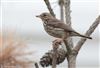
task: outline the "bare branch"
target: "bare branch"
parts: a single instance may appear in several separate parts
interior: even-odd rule
[[[65,13],[66,23],[67,24],[71,26],[71,22],[70,9],[70,0],[64,0]],[[71,38],[69,38],[64,41],[64,42],[66,46],[68,53],[72,50],[70,49],[73,48],[73,43]]]
[[[49,0],[44,0],[45,4],[46,4],[49,11],[52,15],[53,16],[55,17],[55,15],[52,8],[51,7]]]
[[[67,57],[68,61],[68,68],[76,68],[76,57],[78,56],[74,55],[69,55],[68,59]]]
[[[71,27],[71,20],[70,11],[71,13],[70,6],[70,0],[64,0],[65,12],[66,24],[70,25]]]
[[[85,34],[86,36],[90,36],[94,31],[99,24],[100,22],[100,16],[98,16],[98,17],[90,27]],[[84,44],[87,39],[83,38],[81,38],[79,42],[78,41],[77,45],[72,49],[75,50],[78,52],[81,48],[83,44]]]
[[[52,68],[56,68],[57,56],[57,50],[60,44],[55,41],[54,43],[53,41],[53,57],[52,64]]]
[[[39,68],[38,64],[36,62],[35,64],[35,68]]]
[[[60,17],[61,21],[65,22],[64,21],[64,6],[63,8],[64,4],[64,0],[59,0],[58,5],[59,3],[60,11],[60,15],[61,19]]]

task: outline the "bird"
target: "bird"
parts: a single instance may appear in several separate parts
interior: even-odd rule
[[[93,39],[91,37],[87,36],[85,36],[75,31],[72,27],[67,24],[66,24],[62,21],[53,16],[49,13],[47,12],[43,12],[45,13],[40,13],[42,14],[35,16],[39,18],[43,21],[44,30],[50,35],[59,39],[57,39],[59,42],[64,40],[70,37],[76,36],[85,38],[89,39]]]

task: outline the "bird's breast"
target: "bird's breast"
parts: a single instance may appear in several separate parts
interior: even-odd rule
[[[65,31],[64,30],[59,28],[55,28],[51,26],[49,26],[45,24],[43,24],[44,26],[45,31],[50,35],[58,38],[62,38],[62,37],[65,33]]]

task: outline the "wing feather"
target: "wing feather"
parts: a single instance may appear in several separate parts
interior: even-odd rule
[[[52,27],[64,29],[66,31],[70,32],[74,31],[70,26],[57,19],[51,19],[53,20],[49,20],[47,24],[48,25],[52,26]]]

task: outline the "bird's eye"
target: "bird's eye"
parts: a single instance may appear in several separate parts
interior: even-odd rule
[[[45,14],[43,14],[43,16],[48,16]]]

